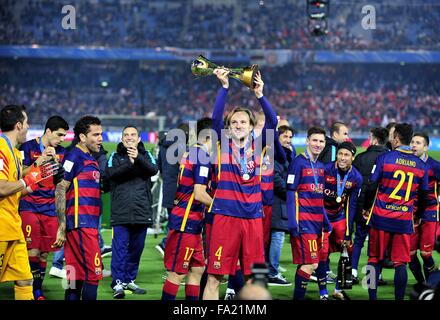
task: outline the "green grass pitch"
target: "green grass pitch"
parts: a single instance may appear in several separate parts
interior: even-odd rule
[[[126,295],[125,300],[155,300],[160,299],[163,283],[164,281],[162,277],[165,273],[162,257],[154,247],[159,243],[163,235],[159,235],[156,239],[153,235],[148,235],[146,241],[145,248],[141,259],[138,277],[136,281],[140,286],[147,289],[147,295]],[[46,297],[50,300],[64,300],[64,290],[60,279],[51,277],[47,274],[43,286]],[[286,235],[286,241],[283,247],[280,265],[287,270],[284,274],[289,281],[293,282],[296,266],[292,264],[289,237]],[[382,300],[394,300],[394,292],[393,279],[394,273],[392,269],[383,269],[383,277],[389,284],[378,288],[378,298]],[[288,287],[268,287],[274,299],[287,300],[292,299],[293,285]],[[112,291],[110,287],[111,278],[104,278],[99,285],[98,299],[103,300],[107,300],[112,299]],[[347,291],[352,299],[364,300],[368,299],[368,291],[360,285],[355,285],[352,290]],[[0,300],[13,300],[13,283],[2,283],[0,286]],[[306,298],[315,299],[319,299],[319,292],[317,283],[309,283]],[[367,264],[366,243],[359,264],[359,274],[362,278],[361,268]],[[339,254],[331,254],[331,269],[336,273]],[[407,291],[409,292],[416,281],[408,269],[408,282]],[[107,245],[111,244],[111,230],[104,230],[103,236]],[[112,143],[105,143],[105,148],[111,153],[115,148],[116,144]],[[109,269],[110,265],[111,257],[105,257],[103,260],[105,268]],[[184,288],[182,285],[178,294],[177,299],[184,299]],[[220,286],[220,297],[223,298],[226,288],[226,283]],[[440,160],[440,151],[430,153],[435,159]],[[439,266],[440,256],[438,253],[434,253],[434,259]],[[47,273],[51,266],[52,254],[48,258]],[[334,288],[334,284],[328,284],[329,293],[331,294]]]

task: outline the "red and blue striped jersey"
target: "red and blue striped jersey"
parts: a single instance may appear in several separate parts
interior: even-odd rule
[[[261,138],[252,139],[252,143],[243,148],[239,148],[235,146],[230,138],[225,135],[223,117],[228,91],[229,90],[222,87],[218,92],[214,106],[212,118],[213,120],[213,128],[221,142],[221,147],[217,169],[217,188],[209,211],[214,214],[219,214],[241,218],[246,218],[250,219],[262,217],[262,200],[260,170],[261,168],[261,158],[262,148],[268,144],[266,134],[270,134],[271,130],[276,131],[277,117],[265,96],[261,96],[258,100],[265,115],[265,124],[262,130]],[[254,133],[252,132],[250,137],[254,138]]]
[[[211,164],[211,172],[209,186],[209,193],[212,198],[214,198],[215,192],[217,188],[217,184],[219,171],[217,167],[220,162],[220,154],[221,156],[220,147],[220,143],[217,143],[217,152],[213,153],[219,158]],[[212,225],[214,219],[214,215],[211,211],[210,213],[211,206],[205,208],[205,222],[206,224],[210,224]]]
[[[330,222],[336,222],[346,218],[346,225],[347,223],[346,235],[347,239],[351,236],[353,228],[353,224],[357,209],[357,202],[360,192],[363,180],[362,176],[358,170],[353,166],[347,172],[337,169],[336,162],[331,162],[325,165],[324,206]],[[340,177],[340,187],[341,189],[345,175],[348,175],[344,189],[342,191],[341,202],[337,202],[338,193],[337,186],[337,174],[338,170]]]
[[[169,228],[178,231],[194,234],[198,234],[202,232],[203,225],[205,206],[204,204],[194,199],[194,184],[208,185],[211,173],[211,166],[208,151],[201,145],[197,144],[190,147],[188,151],[183,156],[180,162],[180,170],[178,182],[178,186],[174,202],[174,206],[169,217]]]
[[[263,150],[262,156],[261,175],[261,184],[262,200],[263,206],[271,206],[273,203],[274,191],[273,193],[274,183],[274,163],[272,151],[270,146],[266,146]]]
[[[29,212],[41,214],[49,216],[56,216],[55,201],[55,186],[51,187],[46,187],[40,188],[32,193],[27,195],[20,200],[19,207],[19,212]],[[44,151],[43,146],[40,146],[40,138],[36,138],[28,141],[22,144],[19,149],[23,158],[23,164],[28,167],[32,165],[42,153]],[[61,146],[57,146],[55,149],[58,161],[62,163],[64,157],[65,149]]]
[[[428,176],[425,164],[421,159],[414,155],[408,147],[400,147],[392,151],[379,155],[372,170],[372,174],[370,180],[374,183],[378,183],[378,187],[375,200],[368,219],[367,224],[377,229],[395,233],[410,234],[414,232],[413,220],[414,208],[414,202],[419,190],[428,191]]]
[[[325,180],[325,175],[324,166],[320,161],[314,162],[313,169],[309,159],[304,154],[300,154],[291,162],[288,169],[287,184],[287,200],[286,205],[288,217],[288,224],[289,230],[295,230],[299,228],[299,234],[321,234],[324,227],[325,214],[324,205],[324,197],[323,193]],[[315,175],[317,180],[315,182]]]
[[[63,166],[65,173],[64,179],[71,183],[66,193],[66,226],[67,230],[71,230],[79,228],[92,228],[97,229],[99,225],[101,202],[100,179],[100,173],[98,163],[92,155],[80,145],[76,145],[72,150],[65,155]]]
[[[434,222],[439,221],[439,209],[438,188],[438,184],[440,181],[440,162],[439,162],[428,156],[425,162],[426,168],[428,172],[428,189],[429,187],[428,197],[425,209],[421,216],[422,221],[427,221]],[[414,205],[417,207],[417,204]]]
[[[214,214],[219,214],[236,217],[253,219],[262,217],[262,199],[260,170],[261,164],[261,155],[254,150],[261,150],[261,148],[256,147],[257,143],[255,140],[247,147],[239,148],[229,138],[229,142],[224,148],[223,144],[220,149],[220,164],[215,165],[217,178],[217,185],[212,203],[209,211]],[[240,165],[235,158],[238,157],[246,159],[246,169],[249,176],[246,181]]]

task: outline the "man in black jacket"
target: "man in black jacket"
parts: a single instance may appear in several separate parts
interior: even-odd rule
[[[286,183],[289,164],[296,155],[295,151],[292,147],[291,142],[294,130],[290,127],[286,125],[278,127],[279,140],[286,155],[287,161],[283,165],[275,158],[274,167],[274,196],[271,223],[271,237],[269,255],[269,279],[268,284],[271,286],[289,286],[292,284],[287,281],[279,271],[279,260],[281,253],[282,246],[284,243],[285,233],[288,232],[286,201]]]
[[[336,122],[332,124],[330,131],[330,137],[326,137],[326,144],[324,149],[319,156],[318,160],[325,164],[336,160],[337,146],[341,143],[349,139],[348,127],[342,122]]]
[[[365,220],[362,216],[363,205],[365,200],[365,192],[372,169],[378,156],[383,153],[390,151],[386,146],[389,134],[387,129],[382,127],[377,127],[370,130],[370,145],[365,152],[358,154],[353,163],[355,167],[362,175],[363,179],[363,183],[360,195],[358,199],[356,220],[356,228],[353,248],[352,257],[352,263],[353,283],[359,283],[358,276],[358,265],[361,252],[366,238],[368,234],[368,228]]]
[[[106,169],[106,176],[110,181],[111,203],[111,223],[113,230],[111,270],[113,280],[111,285],[114,291],[113,297],[119,299],[125,296],[124,290],[129,290],[136,294],[145,294],[146,290],[139,288],[134,282],[137,275],[140,258],[143,251],[147,230],[153,223],[151,185],[151,179],[158,171],[156,161],[150,152],[146,150],[140,139],[139,133],[136,127],[130,125],[125,127],[122,133],[122,142],[118,144],[117,149],[109,158]]]

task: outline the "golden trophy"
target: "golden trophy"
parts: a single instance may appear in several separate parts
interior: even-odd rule
[[[258,65],[252,65],[247,67],[237,68],[226,68],[230,71],[229,76],[239,81],[251,89],[254,89],[255,85],[254,79],[259,69]],[[213,74],[214,69],[220,67],[206,58],[201,55],[192,62],[191,69],[192,72],[195,76],[200,77],[208,76]]]

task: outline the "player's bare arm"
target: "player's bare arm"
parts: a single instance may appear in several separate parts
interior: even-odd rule
[[[14,181],[0,180],[0,197],[6,197],[21,191],[25,190],[24,185],[21,181]]]
[[[194,187],[194,199],[200,202],[209,207],[211,205],[212,201],[212,197],[208,194],[206,190],[207,186],[202,184],[195,184]]]
[[[264,83],[261,77],[261,73],[258,71],[257,75],[255,77],[255,86],[254,91],[255,95],[259,100],[262,96],[263,98],[263,93]]]
[[[52,246],[53,247],[59,247],[59,248],[63,246],[66,240],[65,229],[66,231],[66,218],[65,214],[66,208],[66,192],[69,187],[71,183],[65,180],[63,180],[57,184],[55,192],[55,203],[58,220],[58,227],[57,236],[56,240]]]

